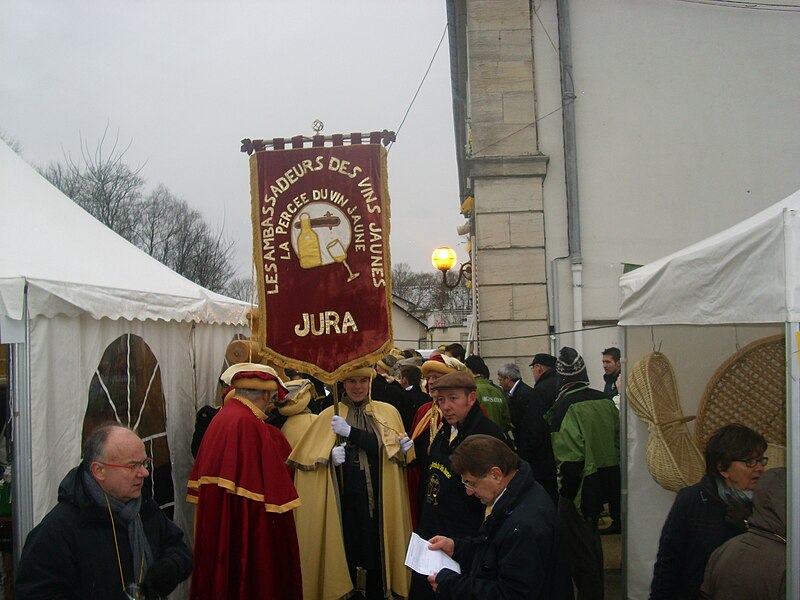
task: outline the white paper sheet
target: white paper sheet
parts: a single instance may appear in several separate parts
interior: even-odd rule
[[[457,573],[461,574],[461,569],[459,564],[441,550],[428,550],[429,541],[425,540],[415,533],[412,533],[404,564],[416,572],[426,576],[436,573],[442,569],[447,568]]]

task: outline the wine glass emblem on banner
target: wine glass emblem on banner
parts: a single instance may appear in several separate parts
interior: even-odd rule
[[[327,204],[309,204],[292,220],[291,233],[291,242],[301,268],[310,269],[335,264],[343,264],[347,274],[346,282],[351,282],[360,276],[359,272],[353,272],[347,261],[347,255],[352,239],[352,233],[350,222],[338,207]]]

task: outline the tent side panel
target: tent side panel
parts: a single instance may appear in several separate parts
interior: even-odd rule
[[[754,340],[781,332],[780,325],[701,326],[626,327],[626,369],[629,374],[635,363],[648,353],[659,350],[671,361],[676,374],[680,401],[684,415],[696,415],[705,386],[721,363],[740,348]],[[646,425],[629,409],[626,402],[627,418],[627,493],[626,551],[628,561],[626,567],[627,597],[634,600],[648,597],[661,529],[676,495],[662,488],[654,481],[647,468],[646,451],[649,434]],[[694,424],[690,422],[689,427],[694,433]]]
[[[236,326],[155,321],[97,320],[85,316],[74,318],[62,315],[49,319],[40,317],[31,321],[30,358],[34,375],[31,379],[32,456],[34,525],[56,504],[58,485],[66,473],[80,462],[82,426],[87,404],[89,386],[105,349],[120,335],[131,333],[143,338],[158,360],[166,403],[168,436],[171,454],[176,501],[175,519],[188,533],[192,531],[191,510],[183,499],[192,460],[190,449],[196,402],[202,405],[214,397],[219,369],[228,341],[243,328]]]

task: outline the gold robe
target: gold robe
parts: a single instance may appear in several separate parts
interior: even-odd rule
[[[349,574],[343,539],[339,496],[335,470],[330,462],[330,454],[337,440],[330,424],[335,409],[330,407],[319,415],[289,456],[287,463],[296,468],[295,485],[302,502],[295,514],[301,558],[304,598],[308,600],[338,600],[354,590]],[[401,452],[397,438],[403,435],[404,428],[401,417],[395,408],[388,404],[372,400],[365,409],[372,418],[375,433],[380,436],[382,442],[380,467],[382,532],[384,577],[387,587],[396,597],[407,598],[410,585],[410,570],[403,564],[411,531],[411,521],[406,477],[403,469],[406,459]],[[340,404],[340,415],[346,419],[348,410],[346,405]]]

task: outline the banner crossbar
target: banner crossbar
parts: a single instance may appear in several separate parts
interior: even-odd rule
[[[309,144],[313,147],[323,147],[328,143],[332,146],[341,146],[348,142],[352,145],[369,144],[382,144],[386,146],[396,141],[396,135],[394,131],[385,130],[379,131],[374,131],[367,133],[355,132],[348,134],[340,134],[307,136],[299,135],[286,138],[280,137],[269,139],[255,139],[245,138],[241,140],[240,151],[249,155],[271,148],[275,150],[285,150],[288,144],[291,149],[300,149]]]

